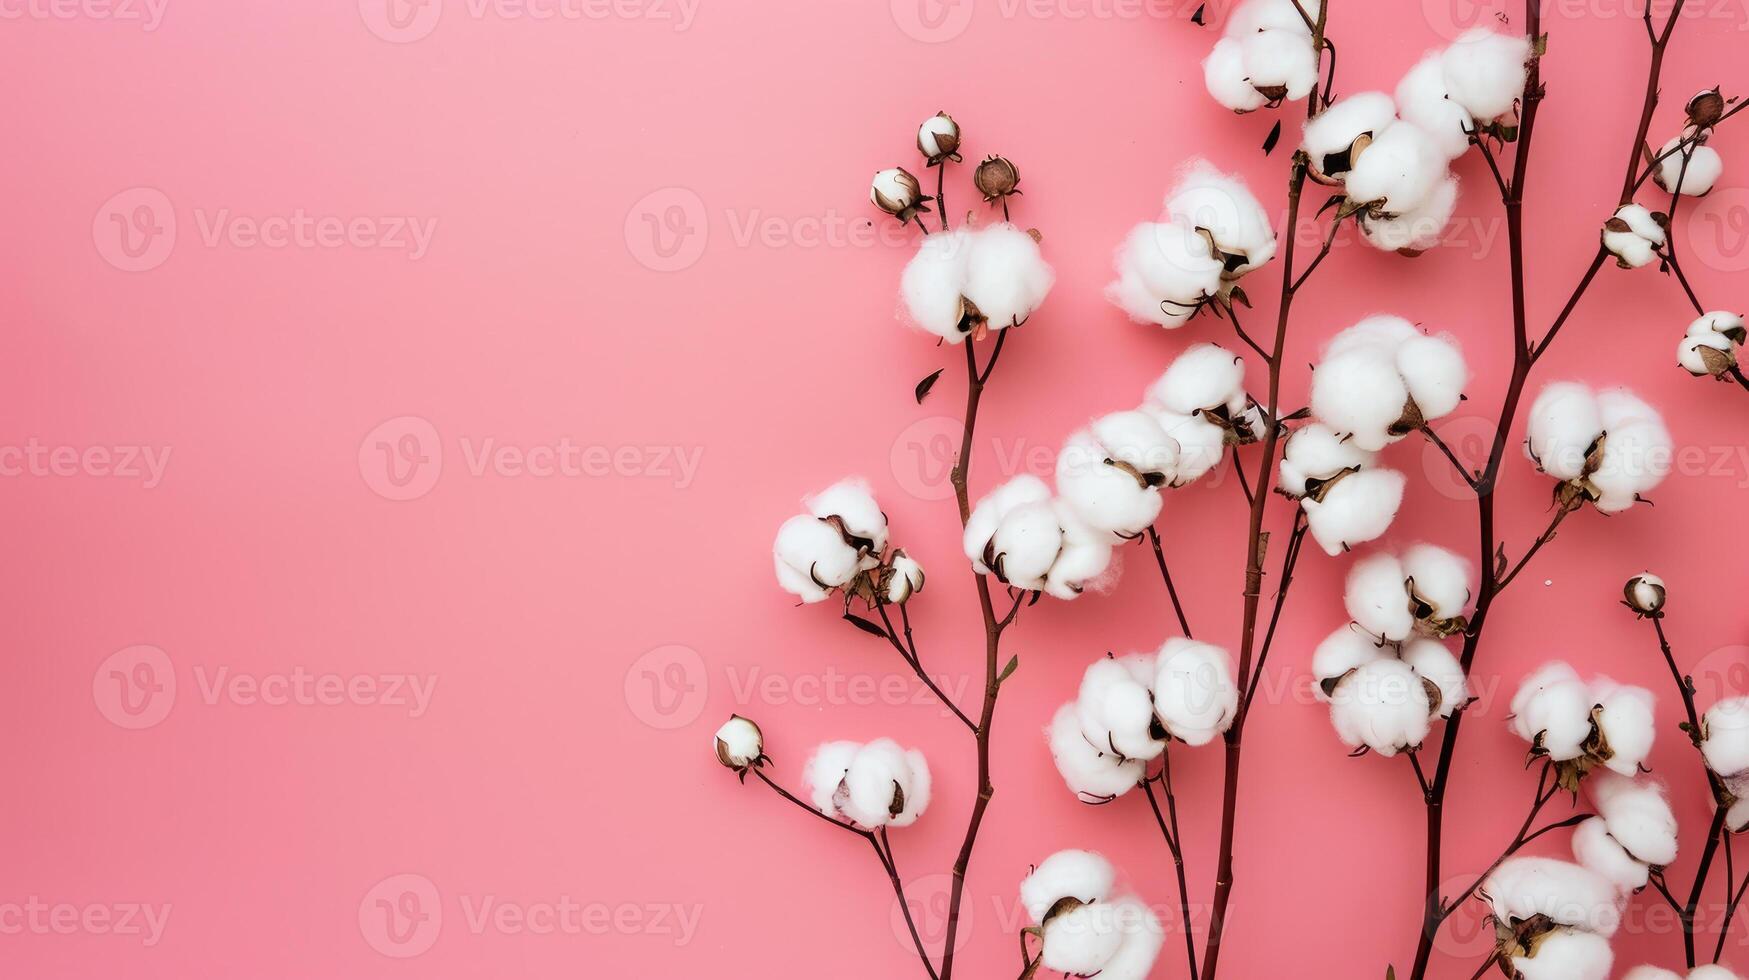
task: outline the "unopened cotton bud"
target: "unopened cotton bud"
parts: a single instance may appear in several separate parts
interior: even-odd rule
[[[1540,914],[1560,925],[1579,928],[1603,937],[1612,936],[1621,922],[1616,889],[1609,880],[1577,864],[1546,857],[1514,856],[1503,861],[1484,881],[1479,891],[1491,904],[1498,921],[1527,920]]]
[[[891,562],[890,575],[887,584],[886,600],[890,603],[904,605],[912,595],[923,590],[925,578],[924,572],[920,564],[901,549],[893,551]]]
[[[1629,579],[1624,588],[1624,594],[1627,604],[1637,612],[1643,615],[1655,614],[1661,612],[1666,600],[1666,588],[1662,579],[1647,570]]]
[[[1517,34],[1501,34],[1485,28],[1472,28],[1461,36],[1440,55],[1443,79],[1449,97],[1480,123],[1491,122],[1508,113],[1525,88],[1528,61],[1531,57],[1530,38]]]
[[[1613,951],[1605,937],[1581,929],[1556,927],[1531,938],[1527,946],[1527,956],[1512,955],[1511,964],[1519,980],[1607,980],[1613,963]]]
[[[1396,108],[1390,95],[1382,92],[1362,92],[1340,99],[1304,125],[1302,147],[1310,158],[1314,176],[1329,181],[1341,181],[1353,167],[1355,160],[1381,131],[1396,120]]]
[[[1717,124],[1722,116],[1726,105],[1719,88],[1715,87],[1696,94],[1685,105],[1685,111],[1690,125],[1703,129],[1709,128]]]
[[[960,127],[946,112],[939,112],[924,121],[919,128],[917,140],[918,149],[932,165],[941,163],[944,159],[961,160],[958,151],[961,139]]]
[[[1621,205],[1602,229],[1602,245],[1616,257],[1618,265],[1623,268],[1639,268],[1651,263],[1666,243],[1665,217],[1637,204]]]
[[[1398,215],[1415,210],[1431,197],[1447,174],[1447,159],[1428,134],[1413,123],[1397,120],[1377,133],[1365,152],[1358,156],[1344,183],[1348,199],[1357,204],[1368,205],[1371,212],[1380,215]]]
[[[1450,98],[1445,86],[1441,53],[1436,51],[1427,55],[1402,78],[1394,92],[1397,113],[1406,121],[1413,123],[1429,134],[1436,146],[1447,159],[1454,159],[1464,154],[1470,145],[1470,134],[1475,128],[1475,123],[1465,108]]]
[[[1204,745],[1226,731],[1233,721],[1237,706],[1237,688],[1233,679],[1231,657],[1224,649],[1211,644],[1186,638],[1173,638],[1165,643],[1159,653],[1153,690],[1156,714],[1168,733],[1192,746]]]
[[[1706,143],[1692,143],[1680,150],[1676,149],[1683,144],[1685,137],[1679,136],[1668,142],[1660,151],[1661,159],[1653,175],[1654,181],[1665,191],[1696,197],[1704,196],[1712,190],[1723,171],[1723,161],[1717,150]]]
[[[732,715],[728,722],[719,728],[715,736],[715,747],[718,761],[726,767],[737,770],[744,770],[756,764],[763,755],[762,733],[757,724],[739,715]]]
[[[1047,857],[1019,885],[1020,900],[1033,922],[1042,922],[1052,907],[1065,898],[1073,898],[1086,905],[1107,899],[1114,883],[1116,873],[1108,860],[1096,852],[1070,849],[1057,852]]]
[[[974,170],[974,185],[984,197],[986,203],[995,203],[1009,195],[1019,193],[1018,188],[1020,177],[1017,167],[1010,161],[1004,157],[992,155],[983,160]]]
[[[1381,658],[1361,665],[1336,684],[1331,694],[1331,718],[1338,735],[1344,743],[1355,749],[1365,747],[1387,758],[1400,751],[1418,747],[1427,737],[1432,709],[1428,685],[1408,664],[1393,658]]]
[[[904,169],[895,167],[877,172],[872,179],[870,196],[873,204],[904,222],[911,220],[916,213],[929,210],[922,203],[922,190],[917,178]]]
[[[1124,795],[1138,784],[1145,774],[1145,763],[1139,759],[1126,759],[1107,748],[1102,749],[1088,741],[1080,727],[1075,704],[1069,703],[1060,707],[1047,730],[1048,745],[1057,768],[1071,792],[1089,799],[1109,799]]]

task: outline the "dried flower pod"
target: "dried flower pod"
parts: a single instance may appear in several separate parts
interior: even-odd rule
[[[930,210],[923,202],[921,186],[917,178],[902,168],[895,167],[877,172],[871,182],[871,202],[904,223],[910,221],[918,213]]]
[[[764,759],[762,732],[755,722],[738,715],[734,715],[716,732],[715,747],[718,760],[724,766],[744,774],[748,768],[760,765]]]
[[[1719,88],[1715,87],[1698,93],[1689,100],[1685,107],[1689,122],[1698,128],[1709,128],[1717,124],[1723,115],[1726,104]]]
[[[974,173],[974,184],[987,203],[994,203],[1009,195],[1018,193],[1019,176],[1017,167],[1009,160],[1000,156],[992,155],[979,164]]]
[[[1624,588],[1625,603],[1641,615],[1658,615],[1666,602],[1666,588],[1661,578],[1647,571],[1630,578]]]
[[[928,118],[920,125],[917,138],[918,150],[926,157],[929,166],[939,165],[943,160],[960,161],[961,132],[957,122],[943,111]]]

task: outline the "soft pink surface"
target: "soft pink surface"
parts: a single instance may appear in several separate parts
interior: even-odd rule
[[[937,706],[915,703],[889,651],[819,607],[797,609],[771,582],[770,537],[801,496],[849,473],[870,477],[902,542],[931,572],[914,617],[927,663],[975,702],[982,646],[941,451],[964,396],[958,356],[894,322],[895,277],[910,248],[863,200],[873,169],[914,160],[913,125],[943,107],[966,126],[968,155],[1009,153],[1025,175],[1016,219],[1041,229],[1060,280],[1044,310],[1010,343],[984,405],[973,492],[1021,468],[1047,472],[1056,445],[1088,416],[1129,405],[1188,342],[1232,339],[1214,320],[1172,334],[1131,324],[1101,299],[1111,250],[1194,150],[1241,172],[1279,209],[1293,125],[1272,157],[1258,151],[1273,116],[1231,117],[1204,95],[1199,63],[1216,36],[1179,9],[962,0],[932,34],[909,1],[702,3],[682,30],[675,0],[642,17],[546,18],[456,0],[397,35],[378,1],[170,2],[155,30],[88,7],[13,6],[0,36],[11,150],[3,156],[5,446],[169,448],[163,478],[8,472],[3,517],[5,804],[0,813],[0,973],[17,977],[919,976],[868,848],[717,768],[709,735],[731,711],[756,717],[786,783],[818,740],[893,734],[929,753],[939,792],[925,819],[893,840],[933,941],[973,786],[971,741]],[[1672,364],[1686,309],[1672,279],[1609,269],[1537,374],[1633,385],[1663,407],[1689,463],[1628,517],[1574,519],[1497,610],[1477,665],[1481,704],[1459,748],[1448,824],[1450,873],[1476,872],[1509,837],[1532,790],[1502,697],[1534,663],[1557,655],[1659,691],[1662,729],[1653,767],[1673,781],[1689,844],[1671,879],[1686,885],[1703,830],[1703,792],[1649,628],[1616,604],[1622,580],[1647,565],[1670,581],[1673,638],[1709,702],[1743,660],[1742,391],[1689,379]],[[1307,558],[1247,741],[1228,972],[1233,976],[1372,977],[1409,962],[1420,909],[1422,810],[1405,761],[1347,757],[1304,688],[1309,645],[1339,622],[1342,560]],[[1160,582],[1138,548],[1114,594],[1025,610],[1007,645],[1022,660],[997,717],[994,803],[970,876],[965,976],[1017,972],[1015,886],[1032,862],[1065,845],[1103,849],[1149,902],[1171,908],[1170,862],[1139,794],[1102,809],[1076,804],[1051,767],[1039,730],[1094,656],[1154,647],[1173,631]],[[1616,192],[1640,98],[1645,43],[1637,15],[1607,2],[1551,9],[1546,105],[1528,202],[1532,320],[1545,325],[1584,267]],[[1288,347],[1290,407],[1324,338],[1366,313],[1392,311],[1459,334],[1480,376],[1446,432],[1473,459],[1505,381],[1510,333],[1503,223],[1485,170],[1466,159],[1456,243],[1411,262],[1344,242],[1304,296]],[[1229,478],[1173,495],[1162,523],[1199,636],[1234,643],[1240,615],[1241,501]],[[1442,3],[1336,2],[1340,90],[1389,87],[1454,21]],[[1695,285],[1712,305],[1740,309],[1749,252],[1742,126],[1717,137],[1731,169],[1681,240]],[[1667,103],[1717,82],[1744,87],[1741,5],[1708,3],[1681,27],[1667,72]],[[1435,458],[1409,442],[1387,454],[1414,479],[1391,540],[1427,538],[1474,553],[1474,517]],[[1178,752],[1177,780],[1196,901],[1211,894],[1221,751]],[[343,679],[415,675],[437,685],[422,713],[356,687],[270,706],[213,680],[275,683],[297,671]],[[359,220],[340,247],[264,247],[214,223],[297,213]],[[1514,453],[1501,492],[1502,531],[1514,556],[1545,523],[1548,484]],[[542,476],[470,460],[484,439],[517,447],[597,447],[588,473]],[[1677,963],[1681,937],[1639,897],[1617,961]],[[1467,977],[1486,942],[1470,913],[1441,939],[1437,976]],[[141,205],[176,232],[172,249],[131,259],[114,235]],[[93,923],[128,902],[171,907],[158,943]],[[437,223],[425,253],[362,246],[393,216]],[[442,456],[405,487],[383,470],[382,444]],[[142,717],[118,700],[119,676],[175,680]],[[401,944],[378,898],[434,915]],[[1251,286],[1258,329],[1273,319],[1274,265]],[[32,897],[76,918],[19,924]],[[943,365],[950,370],[922,408],[911,385]],[[967,171],[954,170],[951,208],[972,208]],[[692,479],[653,447],[702,455]],[[1184,973],[1174,934],[1154,975]],[[1675,131],[1677,105],[1664,106],[1654,142]],[[1749,967],[1749,924],[1727,954]]]

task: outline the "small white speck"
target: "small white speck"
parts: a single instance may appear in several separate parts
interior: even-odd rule
[[[1544,583],[1545,587],[1552,586],[1552,579],[1545,579]]]

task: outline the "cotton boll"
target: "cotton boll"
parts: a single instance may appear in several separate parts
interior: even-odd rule
[[[804,779],[810,790],[810,800],[821,813],[836,820],[841,816],[839,807],[841,786],[851,765],[862,746],[854,741],[835,741],[820,745],[804,766]]]
[[[1532,404],[1527,420],[1526,452],[1543,472],[1560,480],[1573,480],[1583,475],[1591,447],[1603,430],[1596,398],[1585,385],[1574,382],[1557,382],[1546,385]]]
[[[925,811],[932,797],[932,777],[925,758],[919,750],[907,750],[906,755],[910,778],[901,812],[893,816],[889,826],[904,827],[913,824]]]
[[[1078,975],[1098,974],[1123,942],[1111,905],[1097,903],[1080,905],[1059,913],[1044,924],[1041,955],[1044,967],[1049,970]]]
[[[1736,343],[1743,343],[1746,338],[1745,320],[1743,316],[1725,311],[1711,311],[1691,322],[1686,332],[1688,336],[1699,336],[1713,334],[1722,335]]]
[[[1203,63],[1205,87],[1218,104],[1241,114],[1263,108],[1268,101],[1247,79],[1243,43],[1238,39],[1227,37],[1218,40]]]
[[[1446,333],[1436,337],[1419,335],[1406,341],[1396,352],[1396,366],[1424,420],[1430,421],[1446,416],[1458,406],[1469,376],[1463,355],[1454,338]]]
[[[1241,38],[1242,65],[1247,82],[1262,93],[1267,99],[1273,96],[1295,101],[1305,98],[1318,80],[1318,58],[1308,36],[1302,32],[1270,29]]]
[[[1237,689],[1233,680],[1231,659],[1226,650],[1210,644],[1185,638],[1174,638],[1166,642],[1159,653],[1154,692],[1156,714],[1168,733],[1192,746],[1204,745],[1228,729],[1237,708]]]
[[[1097,974],[1102,980],[1146,980],[1164,943],[1164,930],[1158,918],[1149,906],[1134,897],[1123,897],[1113,903],[1113,915],[1122,933],[1122,943]]]
[[[1634,859],[1660,868],[1675,863],[1678,851],[1678,824],[1661,784],[1651,778],[1633,778],[1613,772],[1599,772],[1592,775],[1588,781],[1590,793],[1599,815],[1606,823],[1610,834]]]
[[[1380,552],[1353,563],[1346,580],[1344,598],[1345,608],[1352,619],[1364,630],[1383,639],[1399,641],[1406,639],[1413,630],[1414,624],[1406,583],[1407,574],[1397,556]]]
[[[856,550],[847,545],[837,528],[815,517],[804,514],[794,516],[781,525],[773,545],[775,572],[780,586],[808,604],[824,600],[832,590],[848,584],[861,569],[861,558]]]
[[[999,223],[974,232],[967,264],[963,294],[988,321],[990,330],[998,330],[1023,322],[1043,301],[1054,282],[1054,271],[1043,259],[1038,243],[1028,232],[1008,223]]]
[[[1030,590],[1043,590],[1045,580],[1064,545],[1064,538],[1056,507],[1051,500],[1022,503],[1004,516],[991,541],[990,557],[987,562],[999,579],[1018,588]]]
[[[1530,42],[1526,36],[1501,34],[1482,28],[1475,28],[1465,32],[1441,54],[1441,65],[1444,84],[1450,99],[1462,106],[1476,121],[1490,122],[1508,113],[1522,93],[1526,84],[1527,64],[1531,55]]]
[[[896,818],[909,804],[908,796],[912,781],[911,757],[892,739],[878,739],[861,747],[851,761],[843,780],[845,792],[839,807],[843,814],[859,825],[870,828],[878,828],[894,822]]]
[[[1662,224],[1649,210],[1638,204],[1621,205],[1606,223],[1601,236],[1603,246],[1617,258],[1619,266],[1623,268],[1639,268],[1651,263],[1659,255],[1658,250],[1666,244],[1666,234]]]
[[[922,566],[902,549],[895,549],[891,558],[890,575],[886,578],[885,596],[887,603],[902,605],[908,602],[911,597],[922,590],[924,586],[925,576]]]
[[[1059,495],[1080,519],[1092,528],[1130,537],[1151,525],[1159,512],[1162,500],[1157,483],[1148,482],[1156,478],[1163,483],[1168,477],[1163,474],[1135,474],[1119,467],[1105,448],[1096,441],[1092,433],[1084,431],[1073,435],[1058,456],[1056,478]]]
[[[1175,359],[1148,391],[1148,400],[1176,414],[1188,415],[1222,406],[1243,394],[1244,365],[1242,360],[1223,347],[1208,343],[1200,343],[1189,348]]]
[[[1226,441],[1226,430],[1201,415],[1184,415],[1171,412],[1150,404],[1144,407],[1179,446],[1179,457],[1169,485],[1176,487],[1192,483],[1220,463],[1224,457]]]
[[[1103,588],[1109,585],[1116,575],[1111,563],[1113,547],[1109,533],[1095,530],[1081,521],[1064,501],[1058,500],[1053,505],[1061,535],[1061,547],[1050,567],[1042,589],[1057,599],[1074,600],[1088,588]]]
[[[1670,470],[1673,453],[1672,441],[1659,413],[1626,389],[1616,388],[1600,392],[1597,397],[1598,414],[1605,433],[1602,461],[1589,478],[1600,494],[1595,502],[1598,510],[1607,513],[1624,510],[1634,504],[1637,495],[1654,489]]]
[[[1328,359],[1359,350],[1367,350],[1394,358],[1396,350],[1409,340],[1420,335],[1420,331],[1406,319],[1394,315],[1381,314],[1370,316],[1339,332],[1324,349],[1324,357]]]
[[[1387,531],[1400,507],[1406,483],[1405,476],[1397,471],[1379,468],[1359,471],[1343,477],[1325,491],[1321,500],[1309,496],[1300,500],[1313,538],[1328,555],[1335,556],[1357,545],[1376,540]]]
[[[963,227],[949,232],[926,235],[901,274],[900,291],[905,313],[912,324],[952,344],[958,344],[968,335],[962,328],[966,311],[962,302],[968,259],[971,250],[969,230]]]
[[[1579,865],[1546,857],[1514,856],[1502,862],[1484,882],[1480,890],[1490,903],[1497,919],[1503,922],[1523,921],[1541,913],[1557,924],[1580,928],[1606,938],[1614,933],[1621,922],[1616,889],[1608,879]]]
[[[1062,899],[1071,897],[1088,904],[1104,900],[1109,894],[1115,879],[1114,867],[1101,854],[1083,850],[1069,849],[1056,852],[1045,859],[1019,885],[1020,900],[1033,922],[1042,922],[1049,910]]]
[[[1138,759],[1123,760],[1108,750],[1102,750],[1088,741],[1081,730],[1075,704],[1064,704],[1054,716],[1048,731],[1048,742],[1054,762],[1070,790],[1078,795],[1101,799],[1118,797],[1133,789],[1145,775],[1145,763]]]
[[[1430,607],[1420,612],[1419,619],[1448,620],[1459,616],[1469,600],[1469,568],[1464,560],[1450,551],[1431,544],[1418,543],[1403,552],[1401,561],[1408,585],[1413,595]]]
[[[1401,659],[1422,678],[1433,683],[1439,692],[1439,703],[1434,712],[1440,717],[1448,719],[1469,697],[1466,676],[1459,661],[1444,643],[1430,638],[1418,637],[1408,642],[1402,650]]]
[[[875,568],[879,563],[879,555],[885,551],[888,541],[888,528],[885,514],[875,500],[866,482],[852,477],[840,482],[803,501],[811,515],[824,520],[836,517],[843,523],[847,536],[856,540],[852,542],[872,553],[863,555],[862,568]]]
[[[1042,480],[1029,474],[1022,474],[1000,485],[978,501],[966,523],[963,538],[964,551],[978,573],[987,574],[993,570],[984,564],[984,555],[997,531],[999,525],[1010,512],[1021,506],[1050,499],[1050,490]]]
[[[1708,964],[1697,967],[1689,973],[1688,980],[1743,980],[1737,974],[1722,966],[1715,964]]]
[[[1459,191],[1459,183],[1456,177],[1446,177],[1419,206],[1390,217],[1362,216],[1361,227],[1365,241],[1376,248],[1408,254],[1419,254],[1438,244],[1454,213]]]
[[[1654,741],[1656,729],[1653,713],[1654,699],[1652,693],[1644,688],[1617,684],[1604,676],[1592,681],[1592,694],[1598,705],[1594,721],[1603,741],[1612,753],[1606,764],[1609,769],[1626,777],[1634,777],[1648,757]]]
[[[1454,159],[1464,154],[1469,146],[1469,134],[1475,127],[1468,110],[1449,98],[1445,84],[1441,52],[1432,52],[1416,64],[1400,81],[1395,91],[1396,111],[1403,119],[1416,125],[1429,134],[1435,145],[1447,159]]]
[[[1355,748],[1364,746],[1385,757],[1394,756],[1398,751],[1419,746],[1428,735],[1431,712],[1429,693],[1422,679],[1402,660],[1382,658],[1362,665],[1336,685],[1331,697],[1333,726],[1344,743]]]
[[[1265,30],[1276,30],[1299,33],[1310,37],[1310,32],[1306,24],[1308,18],[1316,22],[1321,9],[1320,0],[1302,0],[1296,5],[1295,0],[1245,0],[1232,12],[1224,32],[1227,37],[1237,37]]]
[[[1340,179],[1352,168],[1355,143],[1363,137],[1368,140],[1396,120],[1396,109],[1390,96],[1382,92],[1362,92],[1340,99],[1304,125],[1302,147],[1310,157],[1315,171],[1326,177]]]
[[[1678,342],[1678,364],[1693,375],[1700,377],[1721,375],[1736,365],[1736,344],[1727,337],[1716,333],[1685,336]]]
[[[715,736],[715,748],[720,763],[728,768],[740,770],[756,764],[763,755],[763,743],[761,730],[754,722],[738,715],[732,715],[730,720],[720,727]]]
[[[1667,598],[1667,592],[1664,581],[1647,570],[1629,579],[1624,588],[1624,596],[1629,606],[1642,615],[1649,615],[1661,611]]]
[[[1695,197],[1704,196],[1714,187],[1723,170],[1722,157],[1713,147],[1703,144],[1693,144],[1678,153],[1676,149],[1685,137],[1679,136],[1669,141],[1660,151],[1659,156],[1663,156],[1653,176],[1654,181],[1666,192],[1677,193],[1677,184],[1681,184],[1680,194]]]
[[[1311,407],[1315,416],[1336,432],[1350,434],[1359,449],[1376,451],[1402,437],[1400,433],[1394,434],[1389,430],[1402,418],[1408,398],[1408,390],[1390,357],[1378,349],[1362,348],[1327,356],[1313,371],[1311,389]]]
[[[1286,440],[1280,465],[1279,486],[1286,493],[1294,497],[1306,496],[1309,483],[1315,484],[1327,481],[1345,470],[1369,466],[1376,458],[1375,454],[1361,449],[1350,440],[1343,440],[1326,425],[1320,422],[1312,422],[1294,430]]]
[[[1749,697],[1737,697],[1718,701],[1705,712],[1701,723],[1706,736],[1701,744],[1708,769],[1723,777],[1733,777],[1749,771]]]
[[[1514,732],[1543,751],[1553,761],[1559,762],[1578,758],[1583,752],[1583,746],[1591,733],[1591,712],[1594,702],[1589,688],[1568,665],[1554,661],[1534,672],[1523,681],[1511,704],[1511,727]]]
[[[1335,630],[1317,645],[1312,654],[1311,669],[1315,681],[1314,696],[1328,704],[1331,700],[1328,688],[1350,671],[1387,656],[1377,639],[1361,630],[1354,623],[1347,623]]]
[[[1607,938],[1577,929],[1555,928],[1534,939],[1530,945],[1531,957],[1514,956],[1511,961],[1521,980],[1607,980],[1613,961],[1613,954]]]
[[[1276,251],[1276,238],[1267,213],[1242,181],[1217,170],[1205,160],[1197,159],[1190,164],[1182,181],[1166,201],[1166,212],[1172,220],[1194,229],[1205,229],[1228,260],[1223,263],[1227,278],[1236,278],[1267,263]]]
[[[1137,224],[1116,252],[1115,266],[1118,277],[1106,290],[1107,298],[1136,321],[1174,328],[1188,321],[1202,303],[1219,291],[1223,266],[1221,260],[1211,254],[1208,240],[1186,225],[1176,222]]]
[[[1648,965],[1642,965],[1631,969],[1621,977],[1621,980],[1685,980],[1681,974],[1668,970]]]
[[[1609,880],[1622,892],[1634,892],[1648,885],[1650,870],[1649,866],[1633,857],[1608,833],[1606,821],[1600,817],[1590,817],[1576,826],[1571,839],[1573,854],[1579,864]]]
[[[1076,701],[1076,712],[1083,735],[1091,743],[1131,759],[1152,760],[1164,752],[1165,744],[1156,738],[1152,729],[1154,721],[1152,696],[1146,683],[1138,680],[1138,668],[1147,667],[1151,676],[1151,658],[1138,655],[1120,660],[1104,658],[1095,661],[1084,674]]]
[[[1447,173],[1447,159],[1427,133],[1414,124],[1399,120],[1385,127],[1355,162],[1344,183],[1347,197],[1354,202],[1371,205],[1374,212],[1381,214],[1400,214],[1416,209],[1429,199]]]

